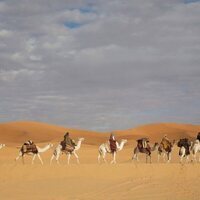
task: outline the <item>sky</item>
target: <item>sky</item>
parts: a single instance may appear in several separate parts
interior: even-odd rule
[[[128,129],[142,124],[162,122],[170,122],[200,124],[200,1],[194,0],[84,0],[0,0],[0,122],[28,120],[43,122],[74,128],[101,131],[109,131],[119,129]]]

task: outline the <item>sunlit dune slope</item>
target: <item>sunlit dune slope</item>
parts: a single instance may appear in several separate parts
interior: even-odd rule
[[[79,130],[62,127],[43,123],[27,121],[21,121],[19,122],[14,122],[4,123],[0,124],[0,142],[11,143],[21,143],[27,140],[32,140],[36,142],[48,142],[52,141],[54,142],[61,141],[66,131],[70,132],[71,137],[75,139],[82,137],[86,138],[84,144],[97,145],[107,140],[109,136],[109,133],[102,133],[93,131]],[[114,132],[118,140],[123,138],[132,141],[142,137],[148,137],[152,141],[160,141],[164,134],[167,134],[170,139],[177,139],[186,137],[191,139],[195,138],[197,134],[200,130],[200,126],[198,125],[183,124],[169,123],[159,123],[155,124],[150,124],[136,127],[136,128],[126,130],[122,130],[112,131]],[[131,143],[127,143],[128,146]]]
[[[86,142],[86,144],[95,144],[98,142],[102,142],[104,138],[103,134],[98,134],[97,132],[81,130],[77,130],[48,124],[36,122],[22,121],[18,122],[12,122],[8,123],[0,124],[0,142],[15,143],[19,143],[23,142],[27,140],[32,140],[36,142],[45,142],[54,141],[52,142],[60,141],[63,139],[63,135],[67,132],[69,132],[71,137],[75,139],[80,137],[84,137]]]

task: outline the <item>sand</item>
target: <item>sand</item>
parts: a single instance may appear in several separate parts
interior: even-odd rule
[[[78,153],[81,162],[78,166],[74,157],[72,157],[70,165],[67,165],[66,156],[62,155],[59,166],[54,162],[50,167],[49,162],[53,149],[41,154],[44,163],[43,167],[36,158],[35,165],[31,165],[31,157],[25,157],[25,166],[19,160],[16,164],[13,159],[18,155],[18,150],[16,147],[20,145],[20,141],[27,138],[27,136],[34,136],[38,142],[38,146],[42,147],[51,141],[56,147],[66,128],[46,125],[33,122],[19,122],[10,125],[0,124],[0,139],[3,139],[8,146],[0,150],[0,199],[7,200],[28,200],[36,199],[39,200],[57,200],[78,199],[82,200],[89,199],[127,199],[135,200],[142,199],[185,200],[200,200],[200,194],[199,190],[200,182],[200,164],[196,163],[182,164],[179,163],[178,148],[175,148],[172,154],[172,163],[168,164],[162,162],[157,164],[157,156],[155,151],[152,157],[153,164],[145,164],[145,156],[141,154],[139,163],[131,162],[132,153],[136,138],[146,134],[150,134],[152,141],[161,138],[163,133],[159,133],[161,128],[166,127],[165,131],[169,129],[174,131],[173,133],[175,137],[181,137],[181,131],[191,137],[195,136],[199,126],[174,124],[161,124],[147,125],[146,130],[144,126],[124,131],[114,131],[119,138],[129,138],[128,142],[124,149],[117,154],[117,165],[103,164],[97,164],[98,145],[103,141],[107,140],[108,133],[103,134],[89,131],[74,131],[73,137],[76,138],[84,135],[86,139]],[[20,131],[26,130],[26,134],[20,136]],[[48,131],[44,135],[40,135],[47,127]],[[111,161],[111,156],[108,154],[107,160]],[[4,125],[4,133],[2,133],[2,125]],[[40,141],[41,138],[46,141]],[[156,136],[152,137],[155,132]],[[37,126],[37,134],[35,132]]]

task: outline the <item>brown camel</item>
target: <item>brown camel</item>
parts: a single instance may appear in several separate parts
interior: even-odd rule
[[[173,147],[176,142],[174,139],[171,143],[169,140],[162,140],[158,148],[158,163],[160,159],[161,154],[162,156],[163,154],[163,159],[165,162],[165,157],[167,154],[167,162],[170,162],[171,160],[171,155]]]
[[[148,160],[148,156],[150,160],[150,164],[151,162],[151,155],[152,151],[154,151],[158,149],[159,144],[157,143],[156,142],[152,148],[149,144],[148,142],[146,145],[146,147],[143,147],[143,145],[141,141],[142,140],[138,140],[138,143],[136,147],[134,148],[132,160],[136,160],[139,161],[138,156],[139,153],[145,153],[146,155],[146,164]]]

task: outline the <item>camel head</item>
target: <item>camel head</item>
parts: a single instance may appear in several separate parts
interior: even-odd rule
[[[155,142],[154,146],[154,150],[155,148],[157,150],[159,147],[160,146],[159,143]]]
[[[0,144],[0,148],[2,148],[6,146],[5,144]]]
[[[84,141],[86,139],[82,138],[78,138],[78,141]]]
[[[194,144],[200,144],[200,142],[197,138],[194,142]]]
[[[123,139],[120,141],[124,143],[124,144],[127,143],[127,139]]]
[[[48,145],[51,149],[53,146],[53,144],[52,143],[48,143]]]
[[[174,146],[177,142],[175,139],[172,141],[172,146]]]

